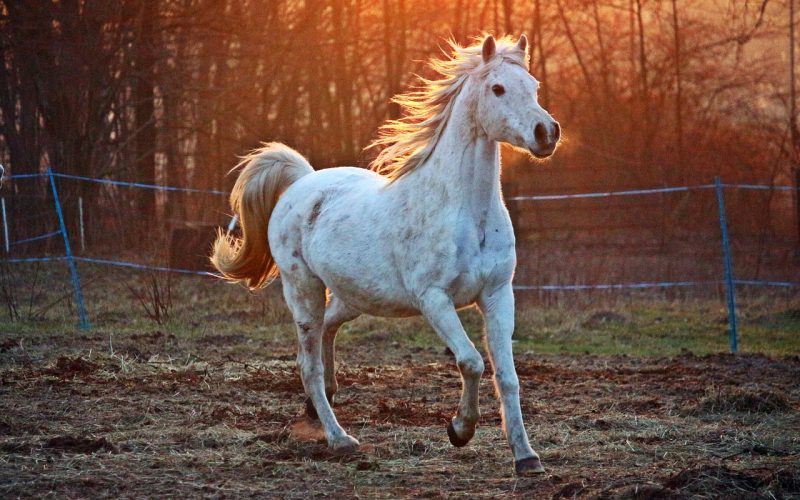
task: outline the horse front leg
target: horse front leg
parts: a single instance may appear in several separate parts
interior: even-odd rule
[[[460,403],[456,414],[448,425],[447,430],[451,444],[457,447],[465,446],[474,435],[476,426],[480,416],[478,403],[480,378],[484,370],[484,363],[482,357],[468,337],[459,319],[455,308],[449,297],[441,289],[430,289],[421,298],[421,311],[424,316],[455,356],[462,380],[462,393]]]
[[[494,375],[494,383],[499,401],[500,399],[503,430],[514,455],[516,473],[520,475],[545,472],[540,459],[529,443],[528,436],[523,423],[519,393],[520,386],[514,363],[512,347],[512,337],[514,329],[514,298],[511,283],[493,291],[482,293],[478,303],[484,317],[486,328],[486,340]]]

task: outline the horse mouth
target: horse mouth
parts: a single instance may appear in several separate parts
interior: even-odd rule
[[[529,150],[530,152],[535,158],[540,159],[545,159],[553,155],[555,148],[552,148],[552,149],[544,151],[535,151],[532,149]]]

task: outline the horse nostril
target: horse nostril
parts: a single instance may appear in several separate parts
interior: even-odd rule
[[[535,127],[534,133],[535,139],[537,143],[542,144],[547,142],[547,132],[545,127],[542,123],[538,123]]]
[[[556,121],[554,121],[553,132],[553,136],[554,142],[557,142],[560,138],[561,132],[560,128],[560,124]]]

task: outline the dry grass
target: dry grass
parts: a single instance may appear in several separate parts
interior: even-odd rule
[[[293,332],[277,286],[251,295],[236,287],[201,279],[175,279],[171,320],[160,326],[148,320],[125,285],[138,277],[116,273],[88,275],[86,289],[94,330],[77,332],[68,299],[49,309],[45,307],[70,290],[39,288],[21,294],[21,321],[0,321],[0,497],[116,497],[257,496],[291,498],[328,495],[336,497],[529,497],[674,498],[701,497],[786,498],[800,496],[800,357],[798,298],[791,294],[742,297],[740,315],[742,349],[766,354],[725,355],[727,340],[724,305],[717,299],[631,294],[608,296],[587,293],[576,305],[562,297],[544,305],[521,293],[515,346],[528,431],[548,470],[544,476],[520,479],[513,475],[512,459],[499,427],[500,417],[487,372],[482,383],[482,420],[476,436],[467,448],[455,449],[448,442],[444,426],[457,405],[460,386],[453,361],[421,319],[390,321],[365,317],[344,326],[340,339],[339,391],[335,407],[339,421],[363,443],[359,454],[334,457],[322,443],[320,430],[304,420],[302,386],[296,372]],[[467,331],[479,345],[481,322],[477,312],[461,313]]]
[[[641,358],[623,356],[522,354],[518,358],[524,409],[533,443],[549,471],[538,478],[517,478],[513,475],[511,457],[498,426],[500,418],[487,376],[482,383],[482,421],[475,439],[463,450],[449,445],[443,427],[456,406],[460,385],[451,359],[439,348],[398,342],[377,332],[366,348],[351,341],[343,343],[336,408],[340,422],[363,442],[361,452],[346,456],[333,456],[322,443],[320,430],[302,418],[303,398],[291,341],[266,334],[250,336],[220,333],[186,337],[154,330],[108,337],[98,334],[3,334],[0,358],[0,495],[25,497],[266,496],[293,498],[327,495],[338,497],[551,497],[658,498],[719,497],[788,498],[799,495],[800,419],[800,358],[720,355]]]

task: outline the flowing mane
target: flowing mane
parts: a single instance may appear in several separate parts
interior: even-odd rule
[[[392,101],[400,106],[404,115],[399,119],[386,121],[379,129],[379,137],[366,148],[384,147],[370,165],[370,169],[386,176],[393,181],[412,171],[428,158],[434,149],[451,114],[454,101],[470,74],[478,73],[483,76],[505,60],[528,68],[528,56],[509,36],[498,39],[496,55],[487,63],[483,65],[481,49],[482,37],[469,47],[462,47],[452,40],[447,41],[452,52],[443,59],[433,59],[428,65],[442,78],[431,80],[419,77],[417,89],[392,97]]]

